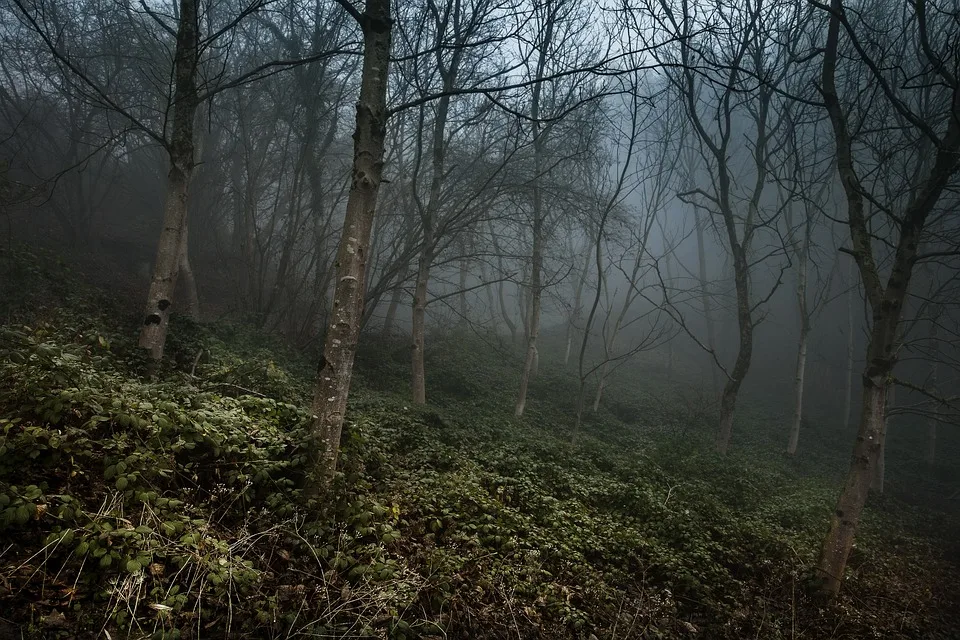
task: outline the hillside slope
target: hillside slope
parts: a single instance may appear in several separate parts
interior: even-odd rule
[[[429,408],[415,409],[406,402],[407,345],[370,338],[363,343],[341,465],[331,496],[307,505],[299,496],[312,359],[237,325],[198,325],[177,319],[164,368],[151,380],[135,344],[135,309],[76,283],[61,267],[9,252],[3,256],[5,294],[0,351],[0,637],[95,637],[104,629],[114,638],[289,638],[953,638],[960,624],[954,550],[956,518],[885,499],[869,508],[841,600],[829,605],[808,597],[805,580],[838,487],[757,448],[744,448],[723,460],[708,451],[709,424],[682,395],[642,383],[651,374],[638,365],[611,391],[609,407],[588,420],[578,446],[569,445],[575,378],[545,358],[526,417],[516,421],[510,411],[519,368],[514,354],[491,335],[432,335],[428,359]],[[763,430],[761,420],[740,428]]]

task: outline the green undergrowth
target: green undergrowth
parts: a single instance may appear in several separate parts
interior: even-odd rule
[[[39,283],[29,289],[43,299],[22,298],[4,309],[0,340],[0,633],[16,627],[25,637],[238,638],[950,638],[958,624],[949,552],[945,516],[887,500],[868,509],[842,597],[830,606],[809,596],[807,578],[837,487],[746,446],[723,460],[709,451],[709,423],[693,402],[665,391],[612,390],[600,413],[587,416],[578,445],[570,445],[576,378],[545,358],[524,419],[512,418],[518,357],[497,338],[472,335],[432,335],[427,355],[429,407],[414,407],[406,400],[408,346],[371,337],[361,350],[338,476],[329,495],[307,504],[301,494],[312,360],[239,325],[200,325],[178,318],[171,331],[166,362],[152,377],[135,345],[136,312],[76,283],[62,270],[19,266],[18,277]]]

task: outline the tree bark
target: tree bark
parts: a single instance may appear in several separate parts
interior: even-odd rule
[[[387,338],[392,334],[395,321],[396,315],[403,292],[403,284],[407,277],[409,269],[408,265],[404,264],[399,276],[397,285],[391,295],[391,299],[386,313],[382,330],[382,335]]]
[[[885,287],[874,257],[865,211],[863,187],[857,175],[853,154],[854,146],[835,81],[841,18],[844,14],[843,0],[831,0],[827,37],[823,56],[822,93],[834,134],[838,173],[847,199],[847,219],[855,257],[873,316],[863,377],[864,388],[859,427],[847,480],[840,496],[821,550],[818,567],[822,590],[830,597],[839,592],[849,554],[881,450],[885,427],[884,415],[887,389],[898,355],[898,329],[925,223],[960,161],[960,92],[954,87],[950,114],[943,137],[937,141],[935,161],[927,176],[920,180],[898,222],[899,236]]]
[[[929,337],[933,356],[929,381],[930,386],[936,393],[938,385],[939,363],[939,349],[938,332],[939,312],[934,314],[930,321]],[[925,458],[927,465],[934,466],[936,462],[938,416],[939,410],[939,403],[934,408],[932,414],[927,419],[927,438]]]
[[[888,412],[895,401],[895,386],[888,386],[883,424],[879,436],[879,449],[871,483],[871,490],[881,495],[884,493],[885,486],[885,473],[886,449],[885,445],[887,433],[892,419]]]
[[[424,246],[418,261],[418,270],[413,299],[412,316],[412,373],[411,380],[412,402],[416,404],[426,404],[424,351],[425,345],[425,318],[427,291],[431,264],[434,256],[428,247],[434,241],[426,229],[424,235]]]
[[[174,63],[175,84],[173,114],[173,132],[168,148],[169,164],[163,222],[138,346],[149,351],[150,357],[156,361],[162,358],[176,286],[181,264],[183,239],[186,232],[189,184],[194,162],[194,117],[198,103],[196,80],[199,38],[196,0],[181,0]]]
[[[188,229],[184,227],[181,243],[180,257],[179,260],[180,279],[186,294],[186,303],[184,306],[184,313],[190,318],[194,320],[198,320],[200,316],[200,304],[197,284],[189,258],[189,252]]]
[[[797,452],[803,412],[803,401],[806,365],[808,346],[809,329],[806,322],[802,320],[802,325],[798,342],[798,347],[794,385],[794,406],[789,440],[787,450],[788,455],[795,456]]]
[[[367,0],[362,16],[344,0],[344,5],[358,21],[363,33],[363,59],[360,94],[357,104],[352,179],[336,261],[335,292],[322,356],[319,364],[312,409],[314,415],[311,426],[311,474],[307,482],[306,493],[315,495],[326,485],[336,468],[342,429],[352,377],[352,371],[363,311],[369,243],[382,174],[387,111],[386,102],[392,24],[389,0]]]
[[[540,326],[541,298],[541,272],[543,256],[543,236],[541,214],[541,196],[539,187],[534,185],[534,213],[533,244],[530,290],[530,309],[527,326],[527,349],[515,411],[515,416],[519,417],[523,415],[526,403],[529,383],[536,374],[535,369],[538,358],[538,349],[537,342]]]
[[[574,331],[576,330],[576,323],[580,318],[582,310],[581,308],[583,288],[588,274],[591,257],[591,252],[586,250],[583,268],[578,277],[574,298],[574,305],[567,323],[566,336],[566,346],[564,360],[564,366],[568,366],[571,352]]]
[[[880,434],[883,429],[887,387],[885,377],[881,376],[874,378],[865,376],[859,430],[847,479],[831,519],[829,530],[822,547],[818,564],[818,571],[828,593],[838,593],[844,570],[853,542],[858,522],[870,488],[872,472],[880,450]]]
[[[700,290],[700,302],[705,321],[707,333],[707,346],[716,355],[716,329],[712,311],[712,307],[707,274],[707,265],[704,232],[703,226],[704,222],[698,208],[694,207],[695,223],[698,257],[698,275]],[[720,386],[717,368],[712,356],[708,354],[707,365],[711,373],[711,379],[714,402],[720,393]]]
[[[545,148],[545,142],[540,123],[542,81],[550,47],[553,39],[554,20],[552,15],[547,21],[536,68],[536,80],[531,99],[531,123],[533,143],[534,177],[531,187],[532,194],[533,236],[530,287],[530,311],[526,327],[527,349],[514,416],[522,417],[526,404],[529,382],[537,373],[539,358],[537,341],[540,331],[542,287],[541,283],[544,247],[544,211],[541,185]]]
[[[846,376],[842,425],[845,430],[850,424],[853,392],[854,360],[855,341],[854,330],[854,289],[853,284],[854,264],[851,260],[849,272],[850,287],[847,294],[847,334],[846,357]]]
[[[739,327],[739,341],[738,352],[735,364],[725,385],[721,396],[719,425],[716,442],[716,450],[721,454],[727,453],[732,437],[733,421],[738,393],[743,380],[749,369],[752,356],[753,323],[750,304],[747,261],[743,251],[734,240],[731,231],[731,241],[734,264],[734,276],[737,294],[737,316]]]

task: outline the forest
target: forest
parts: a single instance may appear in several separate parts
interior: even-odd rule
[[[960,639],[960,0],[0,0],[0,640],[25,638],[758,639]]]

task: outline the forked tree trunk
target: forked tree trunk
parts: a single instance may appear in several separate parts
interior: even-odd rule
[[[140,347],[148,350],[152,359],[158,360],[162,358],[176,286],[180,270],[182,254],[181,249],[186,231],[189,184],[194,162],[194,120],[198,99],[195,75],[198,61],[198,28],[196,0],[180,0],[180,8],[174,64],[175,85],[173,115],[173,133],[168,147],[170,167],[168,172],[163,221],[139,342]]]
[[[530,310],[528,317],[526,336],[527,340],[527,347],[526,354],[515,411],[515,416],[519,417],[523,415],[526,403],[529,383],[531,379],[535,377],[538,358],[538,347],[537,342],[540,326],[541,298],[541,276],[543,244],[543,237],[540,204],[540,187],[534,186],[534,203],[535,216],[533,232],[533,243],[530,294]]]
[[[424,404],[426,400],[425,379],[425,318],[429,280],[436,242],[435,232],[441,205],[441,192],[445,169],[446,141],[445,136],[450,99],[450,95],[445,95],[438,100],[432,140],[432,173],[428,199],[425,209],[421,210],[421,224],[423,229],[422,246],[418,263],[418,268],[412,307],[412,365],[411,380],[412,400],[413,404]],[[443,87],[446,92],[451,92],[455,86],[456,70],[455,62],[446,70],[441,70],[444,80]]]
[[[839,592],[850,551],[882,447],[885,429],[886,390],[899,354],[898,329],[926,219],[937,204],[948,182],[958,167],[957,160],[960,155],[960,93],[954,90],[951,105],[952,117],[947,120],[945,134],[937,141],[935,159],[929,172],[919,180],[904,211],[899,216],[898,229],[899,235],[890,272],[884,287],[875,259],[865,211],[863,188],[856,171],[853,140],[836,86],[836,77],[841,21],[844,11],[842,0],[831,0],[827,36],[823,55],[822,94],[834,134],[838,173],[846,195],[848,224],[855,256],[873,316],[863,379],[863,396],[858,433],[846,482],[830,521],[830,526],[821,550],[818,567],[822,591],[832,597]]]
[[[555,16],[551,15],[547,20],[545,30],[538,57],[536,72],[537,83],[533,86],[530,111],[533,146],[534,177],[531,187],[533,222],[532,228],[533,236],[530,287],[530,307],[526,329],[527,349],[514,416],[522,417],[526,404],[529,382],[537,374],[539,359],[537,339],[539,335],[541,315],[542,283],[541,284],[544,253],[544,212],[541,182],[543,177],[545,142],[540,123],[541,107],[542,83],[548,58],[548,52],[552,47]]]
[[[367,0],[363,14],[350,10],[362,29],[364,43],[360,93],[357,108],[352,179],[337,256],[334,297],[315,387],[310,449],[311,465],[305,493],[315,495],[327,484],[336,468],[342,429],[352,377],[352,371],[363,312],[368,252],[372,226],[382,174],[385,132],[387,119],[386,100],[392,24],[389,0]]]

